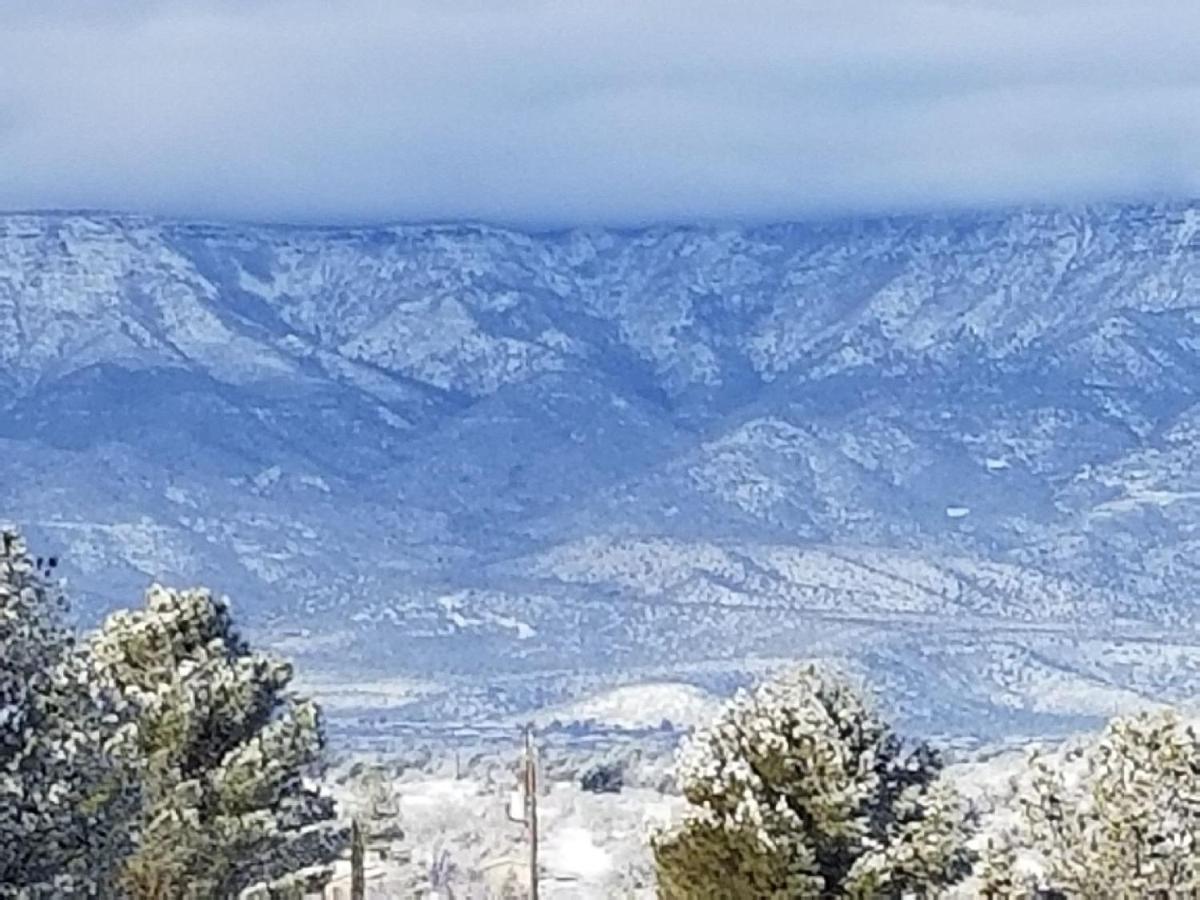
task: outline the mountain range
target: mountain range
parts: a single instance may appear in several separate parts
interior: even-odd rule
[[[836,220],[782,225],[528,232],[476,224],[324,228],[197,223],[85,211],[0,215],[0,515],[23,526],[42,553],[57,554],[83,621],[135,602],[150,580],[207,585],[229,594],[252,636],[296,658],[312,687],[360,729],[510,722],[624,686],[677,683],[721,695],[794,658],[828,658],[868,679],[907,728],[948,735],[1051,734],[1087,727],[1113,712],[1160,701],[1188,703],[1200,677],[1200,203],[1181,202]]]

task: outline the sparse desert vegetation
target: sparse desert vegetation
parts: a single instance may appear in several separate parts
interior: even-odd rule
[[[0,792],[0,895],[18,900],[93,895],[134,900],[340,896],[360,858],[364,897],[523,897],[531,884],[529,802],[537,804],[538,884],[544,897],[654,897],[677,900],[825,897],[1026,897],[1179,896],[1200,886],[1194,850],[1200,831],[1200,734],[1170,709],[1117,718],[1102,733],[1028,755],[946,752],[894,732],[862,683],[812,666],[775,675],[729,701],[680,741],[678,731],[637,729],[660,711],[630,715],[638,694],[628,691],[573,708],[623,720],[624,729],[554,722],[534,730],[534,789],[523,797],[516,730],[474,742],[416,741],[374,753],[326,748],[318,705],[291,692],[291,666],[253,650],[237,635],[228,606],[205,591],[152,588],[142,608],[115,613],[95,630],[76,637],[66,623],[52,561],[31,557],[18,533],[5,532],[0,568]],[[666,698],[696,700],[689,692],[656,688],[640,697],[652,708]]]

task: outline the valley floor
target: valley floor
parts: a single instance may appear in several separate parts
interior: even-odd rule
[[[375,754],[348,755],[329,777],[343,814],[370,817],[371,797],[391,792],[391,811],[404,836],[368,853],[368,898],[380,899],[411,896],[420,889],[436,897],[483,898],[524,896],[528,881],[528,845],[525,829],[507,817],[516,786],[518,752],[515,740],[509,753],[477,748],[424,756],[424,765],[403,768],[406,758]],[[614,750],[566,751],[545,761],[548,777],[539,805],[541,845],[540,888],[543,897],[582,900],[653,897],[653,864],[648,842],[655,831],[678,819],[686,805],[669,780],[669,755],[658,745],[648,746],[642,756],[636,748],[625,747],[626,756],[636,760],[628,771],[634,785],[615,793],[593,793],[579,789],[578,769],[598,760],[612,758]],[[981,830],[974,843],[982,849],[991,833],[1008,822],[999,810],[1024,762],[1030,747],[979,748],[947,768],[953,784],[981,811]],[[950,895],[965,900],[973,895],[970,879]],[[348,882],[348,865],[343,864],[334,888]],[[379,779],[367,773],[388,772],[382,791]],[[420,758],[409,753],[407,763]]]

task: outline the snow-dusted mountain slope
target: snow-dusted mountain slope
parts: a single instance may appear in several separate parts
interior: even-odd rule
[[[737,228],[671,228],[530,234],[476,225],[319,229],[181,223],[99,213],[0,216],[0,510],[62,559],[87,616],[131,601],[150,578],[209,583],[230,594],[253,629],[321,672],[415,679],[427,686],[395,708],[409,719],[513,715],[533,705],[567,705],[625,682],[686,680],[703,689],[724,689],[791,656],[834,656],[872,676],[913,723],[952,730],[1071,727],[1112,707],[1195,692],[1200,650],[1200,204],[1177,203]]]

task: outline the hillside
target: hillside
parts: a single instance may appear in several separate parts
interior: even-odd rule
[[[873,679],[911,727],[957,734],[1066,731],[1153,698],[1186,699],[1200,687],[1200,536],[1200,204],[1175,203],[735,228],[670,228],[530,234],[478,225],[321,229],[183,223],[101,213],[0,216],[0,446],[5,458],[0,514],[26,525],[38,547],[61,556],[85,618],[129,602],[152,579],[208,583],[230,594],[255,634],[298,656],[315,684],[390,683],[362,705],[406,726],[519,716],[535,707],[566,707],[621,684],[683,682],[719,693],[795,656],[830,656]]]

